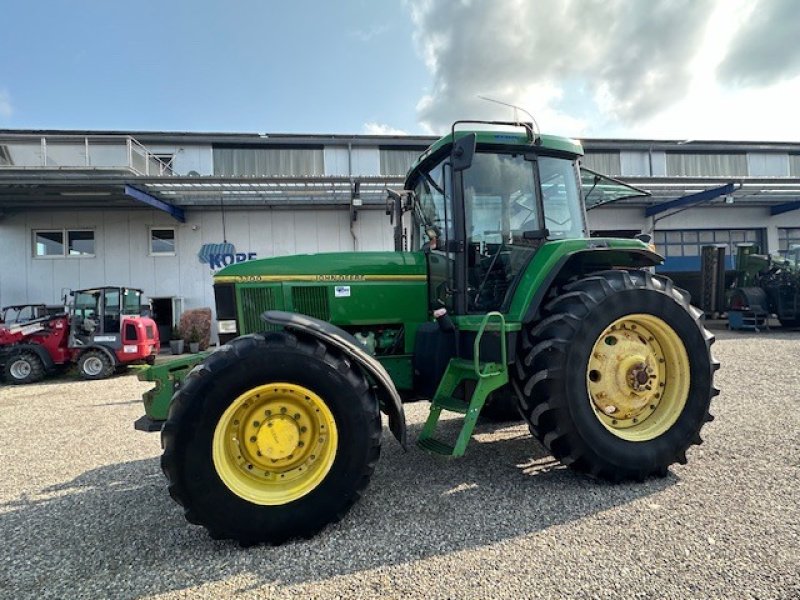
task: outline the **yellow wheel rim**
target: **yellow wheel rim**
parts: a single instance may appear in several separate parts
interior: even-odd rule
[[[610,324],[596,340],[587,367],[586,379],[590,402],[596,416],[603,426],[616,436],[629,441],[641,442],[654,439],[668,430],[677,420],[686,405],[690,384],[689,359],[683,342],[676,332],[660,318],[647,314],[632,314],[619,319]]]
[[[317,487],[330,471],[337,451],[338,435],[333,415],[324,401],[316,394],[303,386],[287,383],[271,383],[250,389],[235,399],[221,417],[214,432],[212,453],[215,468],[222,481],[233,493],[250,502],[261,505],[279,505],[289,503],[307,494]]]

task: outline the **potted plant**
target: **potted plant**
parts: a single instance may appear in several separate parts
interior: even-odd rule
[[[169,342],[171,354],[176,355],[183,354],[184,350],[184,341],[177,327],[173,327],[171,331],[170,340]]]
[[[192,353],[198,353],[200,349],[200,345],[201,337],[200,333],[197,328],[193,326],[190,331],[188,339],[189,345],[189,351]]]

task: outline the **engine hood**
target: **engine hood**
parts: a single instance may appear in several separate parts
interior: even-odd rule
[[[260,259],[234,264],[224,268],[215,274],[214,283],[276,282],[287,281],[418,281],[426,279],[426,263],[424,254],[420,252],[407,253],[390,251],[378,252],[346,252],[294,255]]]

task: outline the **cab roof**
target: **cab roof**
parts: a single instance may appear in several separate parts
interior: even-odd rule
[[[519,147],[521,146],[567,153],[578,156],[584,153],[581,143],[576,140],[560,136],[537,134],[534,143],[525,133],[512,131],[492,130],[460,130],[455,132],[455,140],[475,132],[477,145],[502,145]],[[453,141],[452,133],[438,139],[416,159],[409,170],[408,175],[429,157],[437,153]]]

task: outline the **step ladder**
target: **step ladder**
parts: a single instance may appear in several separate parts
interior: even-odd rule
[[[417,446],[434,453],[454,457],[461,457],[465,452],[481,410],[490,394],[508,382],[506,335],[505,319],[500,312],[489,312],[484,317],[477,331],[473,347],[473,360],[454,358],[450,361],[431,402],[430,413],[417,441]],[[442,410],[463,414],[463,424],[454,446],[433,438]],[[492,331],[498,331],[501,345],[501,362],[481,362],[480,357],[480,341],[487,327]],[[460,384],[467,380],[475,381],[476,385],[469,399],[456,398],[452,396]]]

